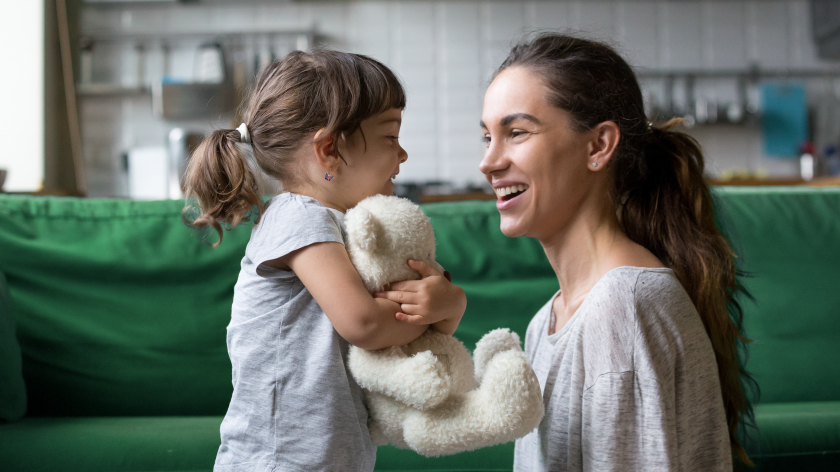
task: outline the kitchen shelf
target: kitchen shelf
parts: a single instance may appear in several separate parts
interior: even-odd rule
[[[90,97],[125,97],[149,95],[151,91],[146,87],[127,87],[105,83],[92,83],[90,84],[77,84],[77,94],[81,96]]]
[[[275,37],[305,38],[309,45],[313,44],[317,34],[313,28],[306,30],[257,30],[218,32],[214,31],[172,32],[153,31],[132,33],[116,32],[88,33],[81,36],[80,42],[84,45],[107,42],[139,42],[162,41],[173,41],[211,38],[219,40],[266,36]]]
[[[646,68],[638,68],[635,73],[639,79],[677,78],[688,77],[698,79],[731,78],[742,78],[755,80],[768,79],[797,79],[820,78],[840,78],[840,68],[824,69],[769,69],[757,68],[735,69],[712,69],[708,70],[698,69],[672,70],[658,70]]]

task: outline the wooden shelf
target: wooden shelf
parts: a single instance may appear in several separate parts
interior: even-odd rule
[[[478,200],[496,200],[496,195],[483,192],[470,192],[468,193],[440,194],[425,194],[421,195],[421,203],[433,203],[455,201]]]
[[[93,83],[91,84],[77,84],[77,94],[81,96],[87,96],[92,97],[96,96],[107,97],[124,97],[148,95],[151,89],[144,87],[125,87],[117,85],[104,83]]]
[[[710,179],[709,184],[713,186],[802,186],[819,187],[840,186],[840,177],[819,177],[810,181],[806,181],[800,178],[788,178],[784,179],[776,178],[748,178],[739,177],[727,179]]]
[[[711,179],[708,183],[712,186],[794,186],[827,187],[840,186],[840,177],[819,177],[810,181],[806,181],[799,178],[788,178],[784,179],[776,178],[742,178],[720,179]],[[420,200],[421,203],[433,203],[457,201],[478,200],[496,200],[496,195],[483,192],[469,192],[467,193],[441,194],[422,194]]]

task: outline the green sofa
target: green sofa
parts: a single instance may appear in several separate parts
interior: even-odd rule
[[[21,420],[0,423],[0,471],[211,471],[219,440],[218,428],[231,395],[230,366],[224,342],[234,284],[251,226],[243,225],[226,234],[220,248],[208,247],[215,235],[186,228],[181,222],[182,201],[146,202],[12,196],[0,196],[0,273],[4,274],[14,307],[0,303],[0,344],[7,340],[0,354],[0,372],[20,372],[20,356],[8,355],[19,341],[28,410]],[[748,365],[763,391],[755,412],[760,434],[748,447],[760,470],[837,470],[840,463],[840,189],[776,188],[716,188],[720,223],[732,237],[754,301],[743,299],[747,333],[753,340]],[[470,348],[487,330],[508,326],[523,335],[530,318],[558,287],[539,244],[530,238],[508,239],[498,231],[499,216],[492,202],[461,202],[423,206],[436,228],[439,260],[468,294],[468,310],[456,335]],[[383,471],[496,471],[511,470],[513,443],[433,460],[389,447],[378,448],[376,469]],[[0,402],[12,397],[17,384],[0,375]],[[16,339],[10,327],[12,316],[16,324]]]

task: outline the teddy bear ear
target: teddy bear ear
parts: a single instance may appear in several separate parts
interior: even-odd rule
[[[358,206],[352,210],[353,214],[347,223],[347,229],[350,236],[363,251],[370,252],[374,252],[378,248],[379,242],[382,232],[381,224],[372,213],[363,207]]]

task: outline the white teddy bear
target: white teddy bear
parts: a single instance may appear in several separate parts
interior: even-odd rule
[[[405,346],[369,351],[351,346],[348,363],[351,373],[366,393],[366,402],[370,415],[369,430],[376,445],[392,444],[401,448],[409,448],[426,456],[447,455],[514,440],[527,434],[539,424],[544,412],[540,385],[520,346],[520,337],[506,329],[496,329],[487,334],[477,343],[473,358],[461,342],[452,337],[430,329],[419,338]],[[442,272],[443,268],[435,262],[435,237],[430,221],[418,206],[403,198],[378,195],[364,200],[346,213],[347,250],[367,289],[372,292],[383,290],[389,283],[420,278],[407,264],[408,259],[424,261]]]

